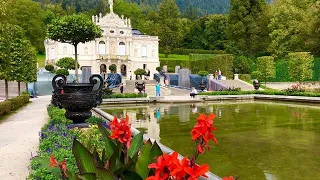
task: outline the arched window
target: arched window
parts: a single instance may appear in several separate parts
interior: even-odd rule
[[[99,54],[101,55],[105,55],[106,53],[106,45],[104,41],[100,41],[99,44]]]
[[[142,57],[147,57],[147,46],[142,46],[141,51],[142,49],[142,55],[141,53]]]
[[[124,56],[122,55],[126,55],[126,50],[125,43],[124,42],[120,42],[119,45],[119,55]]]

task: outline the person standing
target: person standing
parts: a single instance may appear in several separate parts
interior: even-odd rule
[[[132,80],[132,71],[130,71],[130,80]]]
[[[218,79],[221,80],[221,72],[219,68],[218,73]]]
[[[121,83],[120,86],[120,92],[122,95],[124,88],[123,83]]]
[[[215,74],[215,78],[217,81],[218,77],[218,70],[216,70]]]
[[[156,96],[159,97],[160,95],[160,91],[161,87],[160,89],[160,84],[159,82],[156,86]]]

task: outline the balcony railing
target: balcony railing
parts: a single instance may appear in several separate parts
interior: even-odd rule
[[[102,59],[107,60],[129,60],[129,56],[127,55],[97,55],[97,59],[104,60]]]

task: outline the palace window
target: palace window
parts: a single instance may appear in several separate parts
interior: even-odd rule
[[[104,41],[100,41],[99,44],[99,54],[101,55],[105,55],[106,53],[106,45]]]
[[[125,43],[124,42],[120,42],[119,45],[119,55],[126,55],[126,50]]]
[[[124,31],[120,31],[120,34],[124,34]]]
[[[114,30],[110,30],[110,33],[114,33]]]
[[[142,46],[141,51],[142,49],[141,54],[142,52],[142,57],[147,57],[147,46]]]

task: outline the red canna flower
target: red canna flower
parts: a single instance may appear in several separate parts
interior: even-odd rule
[[[66,172],[67,171],[66,160],[64,160],[64,161],[59,164],[61,165],[59,165],[63,176],[65,177],[69,177],[68,176]]]
[[[128,125],[129,121],[128,115],[127,117],[126,115],[126,119],[120,119],[120,121],[115,117],[111,123],[109,124],[110,126],[111,131],[112,129],[112,133],[109,138],[116,139],[123,144],[125,144],[127,148],[128,149],[129,149],[131,141],[131,128],[129,124]]]
[[[155,176],[151,176],[146,179],[147,180],[168,180],[166,179],[170,176],[168,174],[164,174],[162,177],[160,172],[156,172]]]
[[[193,167],[195,168],[187,167],[184,169],[190,177],[189,176],[188,180],[197,180],[200,176],[205,175],[205,173],[209,171],[209,166],[206,164],[203,165],[199,167],[195,166]]]
[[[223,180],[234,180],[234,177],[232,176],[228,176],[230,177],[225,177],[221,179]]]
[[[148,167],[149,168],[153,168],[157,171],[155,172],[164,172],[164,170],[167,165],[167,163],[163,157],[164,156],[159,156],[156,163],[149,164]]]
[[[54,157],[54,155],[52,155],[50,159],[50,165],[48,166],[53,167],[57,167],[58,166],[58,162]]]

